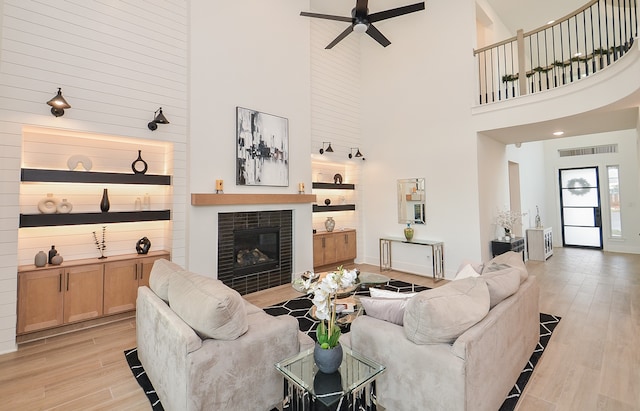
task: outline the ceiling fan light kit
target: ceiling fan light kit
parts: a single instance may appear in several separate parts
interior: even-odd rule
[[[360,33],[366,33],[384,47],[386,47],[392,43],[378,30],[374,27],[372,23],[388,19],[423,10],[425,9],[425,3],[423,2],[369,14],[368,7],[368,0],[357,0],[355,8],[352,11],[352,17],[347,17],[307,12],[301,12],[301,16],[339,21],[351,23],[347,28],[325,47],[325,49],[331,49],[353,31]]]

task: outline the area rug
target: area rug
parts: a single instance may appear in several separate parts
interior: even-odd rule
[[[540,313],[540,339],[537,346],[523,370],[516,383],[500,408],[500,411],[509,411],[514,410],[519,399],[553,333],[561,318],[550,314]],[[315,330],[319,322],[309,315],[309,311],[312,305],[311,299],[307,296],[303,296],[280,303],[264,309],[268,314],[276,316],[286,314],[293,316],[298,320],[301,331],[305,332],[315,340]],[[160,401],[137,356],[137,348],[124,351],[125,357],[134,376],[149,400],[153,411],[164,410]],[[386,285],[385,289],[401,292],[418,292],[429,288],[391,279]],[[362,295],[368,295],[368,291],[364,290],[356,293]]]

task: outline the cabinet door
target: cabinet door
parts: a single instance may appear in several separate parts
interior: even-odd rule
[[[64,315],[64,323],[80,321],[95,318],[103,315],[103,264],[93,264],[80,266],[65,269]]]
[[[323,265],[324,253],[324,245],[325,241],[324,240],[325,236],[313,236],[313,266],[318,267]]]
[[[336,234],[336,261],[340,262],[348,260],[353,260],[356,256],[356,236],[354,231],[348,231],[340,234]]]
[[[61,325],[63,321],[63,269],[48,269],[29,272],[25,272],[19,273],[18,280],[18,308],[17,315],[18,319],[17,332],[19,334]]]
[[[169,253],[151,257],[145,257],[140,259],[139,266],[139,271],[138,286],[149,286],[149,279],[152,268],[155,261],[162,258],[169,259]]]
[[[105,264],[104,291],[104,313],[105,315],[134,310],[136,301],[140,267],[136,260],[125,260]]]

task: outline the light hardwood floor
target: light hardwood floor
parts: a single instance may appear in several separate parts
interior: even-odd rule
[[[640,255],[618,254],[576,249],[555,249],[555,255],[545,262],[527,262],[528,271],[537,276],[541,287],[540,308],[543,312],[558,315],[562,318],[518,405],[518,411],[575,410],[640,410]],[[124,321],[30,343],[21,344],[17,352],[0,356],[0,410],[150,410],[149,403],[134,379],[124,359],[123,351],[136,345],[134,320]],[[245,296],[253,303],[263,307],[300,295],[287,286]],[[428,278],[393,272],[392,277],[429,286],[434,284]],[[361,266],[365,271],[378,271],[376,266]]]

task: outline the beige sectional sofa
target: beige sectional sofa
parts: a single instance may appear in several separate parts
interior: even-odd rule
[[[150,287],[139,287],[136,318],[138,355],[162,403],[165,410],[269,410],[283,401],[283,378],[274,367],[275,363],[313,346],[312,339],[298,330],[298,322],[291,316],[274,317],[246,301],[236,292],[215,279],[193,274],[166,260],[159,260],[154,264],[150,277]]]
[[[476,269],[483,274],[454,281],[436,289],[424,291],[406,301],[402,325],[379,319],[367,314],[356,319],[351,326],[351,332],[341,340],[354,350],[383,364],[388,368],[376,381],[377,402],[388,410],[399,411],[408,410],[495,411],[499,408],[529,359],[539,339],[539,289],[534,276],[529,276],[520,254],[511,252],[497,257]]]

